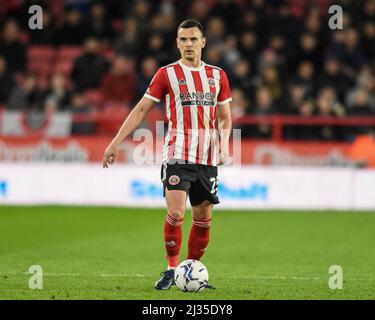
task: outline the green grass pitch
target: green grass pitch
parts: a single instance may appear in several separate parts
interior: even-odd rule
[[[166,266],[162,231],[166,210],[99,207],[25,206],[18,207],[0,206],[0,299],[311,299],[375,299],[375,214],[370,212],[348,212],[334,211],[322,212],[254,210],[250,211],[215,211],[211,231],[210,245],[202,261],[209,269],[210,283],[216,286],[217,290],[206,290],[200,293],[184,293],[173,287],[167,291],[158,291],[152,286]],[[31,265],[41,265],[43,272],[43,290],[32,290],[27,286],[30,276],[27,272]],[[330,275],[328,271],[331,265],[340,265],[343,270],[343,289],[329,290],[328,283]],[[184,233],[181,258],[185,258],[188,233],[191,225],[191,214],[187,212],[183,228]]]

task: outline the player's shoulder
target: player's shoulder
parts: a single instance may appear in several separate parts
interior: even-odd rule
[[[225,71],[221,68],[217,66],[205,63],[205,68],[208,69],[212,69],[217,70],[221,72]]]
[[[167,65],[163,66],[162,66],[158,69],[163,70],[164,70],[170,67],[172,67],[178,64],[178,61],[174,61],[176,62],[173,62]]]
[[[220,67],[213,65],[212,65],[205,63],[205,67],[207,71],[207,69],[215,70],[219,73],[219,77],[222,78],[224,76],[226,76],[226,73],[224,69]]]

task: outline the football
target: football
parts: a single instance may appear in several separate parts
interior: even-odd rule
[[[191,259],[190,260],[186,260],[180,263],[177,267],[175,271],[175,283],[177,287],[181,290],[185,292],[199,292],[204,290],[207,286],[209,277],[207,269],[200,261]]]

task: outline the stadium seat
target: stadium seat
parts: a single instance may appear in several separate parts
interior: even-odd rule
[[[76,60],[82,53],[82,48],[79,46],[62,46],[58,51],[58,55],[57,60],[60,61],[64,61],[68,60],[69,61]]]
[[[65,0],[53,0],[55,1],[51,1],[48,3],[52,15],[55,21],[56,25],[60,25],[63,23],[64,17],[64,12]]]
[[[56,50],[51,46],[32,46],[28,48],[27,56],[29,61],[41,60],[47,62],[51,62],[56,56]]]
[[[22,43],[27,44],[29,43],[30,39],[30,34],[28,32],[24,31],[20,32],[19,38]]]
[[[123,23],[121,19],[114,19],[112,22],[112,26],[115,31],[120,33],[122,28],[123,28]]]
[[[98,90],[87,90],[85,93],[85,97],[86,99],[89,103],[91,105],[96,109],[100,109],[102,107],[103,101],[103,97],[100,91]]]
[[[38,78],[39,77],[47,77],[51,75],[52,71],[52,65],[51,63],[38,60],[30,60],[32,61],[28,61],[27,70],[30,73],[36,74]]]
[[[113,49],[109,48],[108,48],[104,50],[103,49],[102,54],[106,59],[111,60],[112,60],[115,54]]]
[[[112,103],[108,103],[104,108],[99,114],[99,119],[102,120],[97,123],[97,134],[115,134],[120,127],[123,121],[130,112],[130,108],[122,104]]]
[[[39,77],[47,77],[51,75],[52,69],[53,64],[56,57],[56,50],[51,46],[30,46],[27,51],[27,71],[35,74]]]
[[[54,67],[53,72],[62,73],[64,76],[69,77],[72,70],[74,61],[70,60],[61,60],[57,62]]]

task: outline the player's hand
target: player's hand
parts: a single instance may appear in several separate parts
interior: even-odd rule
[[[103,160],[103,168],[108,168],[108,164],[113,164],[115,161],[118,155],[118,150],[117,146],[111,143],[106,149],[104,153]]]
[[[218,165],[229,164],[231,161],[231,159],[228,151],[221,151],[219,154],[219,160]]]

